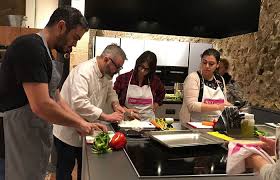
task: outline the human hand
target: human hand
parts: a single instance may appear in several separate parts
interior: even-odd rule
[[[153,112],[156,113],[158,107],[159,107],[158,103],[154,103],[153,106]]]
[[[107,132],[108,131],[106,126],[102,124],[98,123],[92,123],[85,121],[84,122],[83,121],[78,129],[77,127],[77,132],[82,136],[92,135],[94,130]]]
[[[137,119],[140,120],[140,116],[138,110],[134,109],[127,109],[125,115],[131,120]]]
[[[114,111],[116,112],[125,113],[126,111],[125,110],[121,105],[117,104],[114,106]]]
[[[92,125],[92,131],[97,130],[95,131],[100,131],[100,130],[104,132],[108,132],[107,126],[103,124],[99,123],[91,123]]]
[[[252,155],[245,159],[245,164],[246,168],[252,168],[259,172],[262,167],[266,164],[269,164],[269,162],[260,155],[256,154],[252,154]]]
[[[268,153],[268,154],[272,156],[273,155],[275,155],[275,140],[267,138],[263,136],[259,136],[261,137],[259,138],[262,142],[260,145],[260,147]]]
[[[119,112],[115,112],[111,114],[105,116],[104,120],[108,121],[109,122],[117,122],[117,123],[123,120],[124,118],[124,114]]]
[[[224,103],[220,104],[216,104],[217,110],[222,111],[225,109],[225,106],[228,106]]]

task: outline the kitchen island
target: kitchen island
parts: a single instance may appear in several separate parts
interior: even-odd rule
[[[195,174],[182,176],[178,175],[174,176],[164,173],[165,169],[164,164],[166,164],[163,154],[169,156],[169,149],[156,142],[152,141],[147,138],[140,139],[132,138],[128,138],[128,144],[125,151],[123,150],[100,155],[91,153],[91,146],[85,143],[83,149],[83,160],[82,179],[85,180],[134,180],[139,179],[139,174],[143,173],[148,175],[140,178],[150,179],[159,178],[165,180],[179,179],[209,179],[246,180],[252,180],[256,178],[250,174],[234,176],[228,176],[224,174],[215,175],[219,170],[216,163],[217,170],[211,170],[204,167],[201,169],[190,169],[185,170]],[[200,157],[208,157],[206,152],[210,152],[210,157],[215,157],[211,153],[216,152],[215,148],[221,149],[217,153],[217,157],[220,157],[220,153],[224,150],[216,145],[205,147],[200,146],[197,150],[193,147],[188,149],[180,149],[174,154],[182,153],[195,154],[200,151],[203,155]],[[182,165],[187,164],[188,168],[191,163],[186,161],[193,161],[195,158],[180,158],[184,160],[175,161],[173,168],[167,170],[171,171],[178,170],[178,171],[182,170]],[[151,153],[141,154],[144,151],[150,151],[157,149],[159,155]],[[132,157],[133,153],[128,156],[132,158],[128,158],[127,154],[138,150],[139,156]],[[203,159],[203,158],[199,161],[195,161],[201,164],[208,162],[209,158]],[[132,165],[131,161],[135,160],[135,157],[139,163],[136,165]],[[155,165],[155,161],[149,161],[152,159],[158,159],[160,163]],[[146,166],[135,171],[135,167]],[[208,174],[202,171],[207,171],[211,173]],[[153,173],[153,177],[149,175]],[[201,158],[196,156],[196,159]],[[194,168],[194,165],[189,167]],[[177,160],[174,156],[174,160]],[[155,169],[151,171],[150,169]]]

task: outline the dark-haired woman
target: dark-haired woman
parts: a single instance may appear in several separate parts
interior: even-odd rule
[[[194,72],[188,75],[184,83],[184,93],[183,104],[180,113],[180,120],[182,124],[184,124],[189,121],[202,121],[206,119],[210,116],[220,115],[225,106],[229,104],[226,98],[226,90],[225,83],[222,77],[215,73],[219,65],[220,55],[218,51],[214,49],[206,49],[201,56],[201,62],[200,71]]]
[[[139,119],[145,121],[155,118],[155,113],[158,107],[161,105],[165,95],[165,91],[163,83],[160,81],[159,77],[155,75],[156,68],[157,64],[157,57],[152,51],[146,51],[140,55],[136,61],[135,68],[129,72],[128,72],[117,77],[114,84],[114,88],[117,94],[119,99],[120,105],[124,106],[127,113],[125,114],[131,119]]]

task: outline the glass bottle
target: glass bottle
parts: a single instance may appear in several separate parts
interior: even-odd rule
[[[241,122],[241,134],[243,138],[250,138],[254,137],[254,124],[255,126],[254,114],[245,113],[244,119]]]

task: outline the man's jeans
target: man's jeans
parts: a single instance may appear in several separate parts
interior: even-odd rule
[[[5,163],[4,159],[1,159],[0,157],[0,180],[4,180],[5,178]]]

